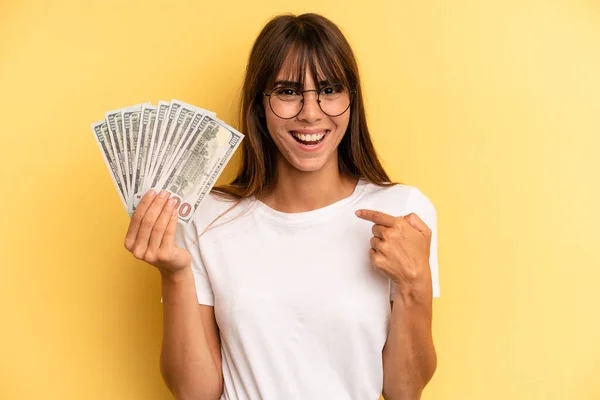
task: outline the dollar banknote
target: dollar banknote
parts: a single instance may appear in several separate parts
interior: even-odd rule
[[[134,213],[143,195],[152,188],[158,191],[166,189],[176,198],[179,222],[188,223],[214,185],[220,174],[243,139],[244,135],[217,118],[215,113],[174,99],[169,102],[160,100],[157,106],[145,103],[106,112],[104,120],[91,124],[95,140],[101,151],[103,159],[120,198],[130,216]]]
[[[114,156],[114,152],[111,143],[109,130],[106,121],[104,120],[92,124],[92,128],[96,141],[100,148],[105,163],[109,170],[112,180],[125,207],[127,208],[126,192],[120,171],[118,167],[118,163]]]
[[[165,170],[166,171],[170,171],[170,169],[173,165],[173,161],[178,160],[182,150],[192,138],[195,134],[196,136],[199,132],[198,127],[200,123],[203,119],[206,114],[198,112],[193,115],[193,116],[187,128],[182,134],[180,138],[175,145],[175,147],[172,151],[171,159],[169,161]]]
[[[131,199],[131,210],[134,211],[142,195],[142,189],[145,173],[147,166],[147,162],[149,158],[149,151],[151,139],[151,135],[153,131],[156,118],[157,107],[150,105],[143,105],[141,109],[139,131],[136,144],[135,161],[136,176],[132,188],[133,195]]]
[[[149,176],[150,180],[150,186],[153,186],[154,182],[154,178],[167,142],[169,133],[181,108],[181,104],[175,101],[171,101],[165,115],[165,117],[157,136],[155,144],[156,144],[156,153],[152,160],[153,160],[153,165]]]
[[[114,110],[106,113],[106,119],[109,131],[111,142],[113,146],[115,159],[118,161],[119,168],[125,187],[125,198],[128,198],[130,183],[128,176],[128,172],[126,143],[124,140],[122,120],[122,114],[121,110]]]
[[[210,116],[204,116],[190,136],[188,141],[182,148],[178,159],[174,161],[168,173],[164,175],[156,186],[155,190],[167,189],[176,200],[176,204],[179,220],[183,222],[189,222],[193,217],[195,212],[214,185],[217,179],[244,137],[241,133]]]
[[[147,157],[146,167],[144,175],[144,180],[142,184],[142,192],[147,192],[151,186],[152,180],[152,174],[158,154],[158,148],[160,140],[159,136],[163,128],[167,113],[170,107],[170,103],[166,101],[159,101],[152,132],[150,135],[150,144]]]
[[[134,106],[128,107],[122,110],[124,140],[127,144],[127,159],[128,177],[130,181],[130,189],[128,195],[128,212],[133,213],[132,204],[132,198],[134,191],[135,181],[137,177],[136,161],[135,157],[137,141],[139,133],[140,117],[142,104]]]

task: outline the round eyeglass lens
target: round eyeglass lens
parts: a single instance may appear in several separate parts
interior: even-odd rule
[[[327,115],[332,116],[336,116],[340,115],[346,111],[350,104],[350,94],[348,89],[344,86],[340,84],[323,87],[319,92],[319,104],[322,111]]]

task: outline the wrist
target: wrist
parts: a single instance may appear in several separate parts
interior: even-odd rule
[[[161,275],[162,280],[171,283],[176,283],[180,282],[189,278],[192,274],[191,266],[189,266],[176,270],[159,270]]]
[[[431,283],[424,282],[420,282],[409,284],[401,284],[395,281],[394,287],[393,300],[406,305],[428,305],[432,303],[433,292]]]

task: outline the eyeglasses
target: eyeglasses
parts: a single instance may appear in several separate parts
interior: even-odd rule
[[[262,92],[265,96],[269,97],[269,105],[274,114],[280,118],[285,119],[292,119],[300,114],[304,105],[304,93],[313,92],[317,92],[317,102],[322,112],[331,117],[335,117],[343,114],[349,109],[355,90],[350,90],[345,86],[340,84],[331,84],[318,89],[308,90],[301,91],[293,87],[275,87],[269,94]]]

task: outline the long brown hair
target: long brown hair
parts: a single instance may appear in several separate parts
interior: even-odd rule
[[[241,96],[239,128],[246,137],[241,144],[242,158],[237,175],[229,185],[217,186],[212,190],[217,194],[230,199],[240,199],[255,196],[259,198],[271,192],[275,187],[278,150],[267,129],[262,96],[273,83],[288,57],[293,58],[293,80],[303,82],[307,66],[316,83],[319,70],[327,81],[337,81],[354,91],[350,112],[350,119],[347,130],[338,147],[338,163],[340,172],[350,177],[360,177],[381,187],[392,184],[381,164],[372,143],[367,125],[357,63],[350,45],[338,27],[325,17],[311,13],[296,16],[291,14],[279,15],[268,22],[255,41],[247,65]]]

